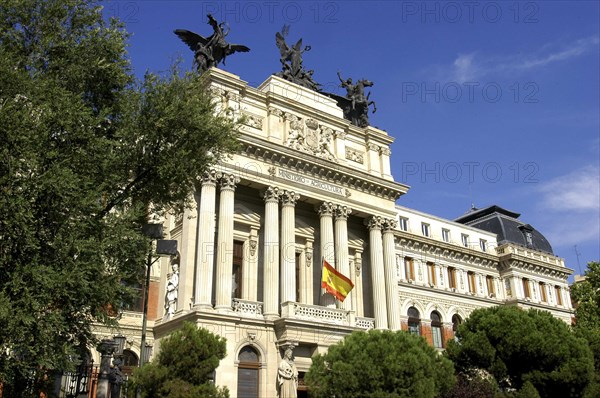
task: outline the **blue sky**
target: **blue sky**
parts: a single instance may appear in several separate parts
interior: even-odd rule
[[[565,258],[567,266],[579,273],[588,261],[600,259],[600,122],[599,1],[263,1],[235,2],[185,1],[105,1],[105,14],[122,18],[132,35],[129,50],[133,68],[140,77],[147,70],[158,72],[167,70],[174,59],[183,58],[183,67],[191,69],[192,53],[172,32],[176,28],[188,29],[206,36],[212,34],[205,15],[209,13],[230,25],[229,41],[250,46],[251,52],[228,57],[225,68],[256,87],[271,74],[281,69],[274,35],[285,23],[291,26],[288,42],[302,37],[312,50],[304,54],[304,67],[315,70],[314,79],[330,91],[341,93],[336,75],[337,70],[344,76],[374,80],[371,97],[378,105],[370,122],[396,138],[392,148],[392,171],[396,180],[412,186],[408,194],[399,199],[399,204],[453,220],[474,205],[479,208],[494,204],[522,214],[521,219],[547,235],[557,255]],[[575,244],[580,255],[578,266]]]

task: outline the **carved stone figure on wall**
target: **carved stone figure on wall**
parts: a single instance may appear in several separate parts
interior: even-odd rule
[[[285,38],[289,32],[289,25],[284,25],[281,32],[276,32],[276,45],[280,51],[280,61],[282,65],[282,71],[275,75],[312,90],[318,91],[320,85],[313,80],[312,76],[314,72],[313,70],[306,71],[302,65],[303,61],[302,56],[303,53],[311,50],[311,46],[306,46],[302,49],[302,39],[299,39],[297,43],[290,47],[286,42]]]
[[[167,275],[168,280],[167,282],[165,298],[165,315],[167,319],[171,318],[175,312],[177,307],[178,294],[179,276],[179,270],[180,256],[178,252],[171,260],[172,273]]]
[[[213,34],[207,38],[193,32],[183,29],[177,29],[173,32],[194,52],[195,58],[194,62],[200,74],[212,67],[216,67],[221,62],[225,65],[226,57],[236,52],[247,52],[251,50],[246,46],[228,43],[225,39],[229,32],[229,29],[225,30],[225,23],[218,23],[216,19],[210,14],[208,14],[208,23],[213,29]]]
[[[297,398],[298,376],[298,372],[293,360],[293,347],[288,347],[285,351],[284,357],[279,366],[278,371],[277,381],[279,393],[279,398]]]

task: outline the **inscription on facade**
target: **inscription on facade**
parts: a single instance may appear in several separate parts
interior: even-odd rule
[[[310,177],[287,171],[288,170],[278,169],[278,176],[284,178],[288,180],[329,192],[336,193],[334,194],[344,195],[344,191],[342,187],[315,179]]]

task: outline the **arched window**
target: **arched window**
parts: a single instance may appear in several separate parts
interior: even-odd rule
[[[408,329],[409,333],[416,335],[420,335],[420,314],[418,310],[414,307],[410,307],[407,312],[408,318]]]
[[[260,365],[258,352],[252,346],[244,346],[240,351],[238,355],[238,376],[237,397],[242,398],[259,398],[259,371]]]
[[[458,327],[462,322],[462,321],[461,317],[457,314],[456,314],[452,316],[452,328],[454,333],[456,334]]]
[[[430,316],[431,320],[432,340],[434,348],[443,348],[443,340],[442,325],[441,318],[438,312],[433,311]]]
[[[138,366],[139,360],[137,355],[132,351],[128,349],[124,349],[126,350],[123,350],[123,365],[122,369],[123,373],[127,375],[131,375],[132,374],[134,369]]]

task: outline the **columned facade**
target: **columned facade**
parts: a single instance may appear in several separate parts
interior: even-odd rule
[[[277,397],[277,370],[286,349],[293,349],[295,364],[301,375],[308,371],[314,353],[324,353],[328,347],[350,333],[372,329],[406,331],[425,336],[441,350],[453,335],[453,329],[475,309],[504,304],[542,308],[567,321],[571,314],[567,280],[570,270],[554,255],[509,243],[499,244],[495,233],[398,206],[409,187],[394,181],[390,166],[390,146],[394,139],[384,131],[370,126],[362,128],[349,124],[335,100],[272,75],[256,89],[236,76],[213,68],[205,73],[213,94],[224,105],[244,116],[239,133],[240,151],[219,163],[199,179],[194,205],[183,214],[171,214],[166,222],[167,238],[177,240],[181,258],[176,312],[165,317],[166,286],[172,272],[170,259],[164,259],[157,268],[156,320],[150,322],[149,341],[159,342],[189,320],[227,339],[227,353],[216,372],[215,384],[240,392],[250,379],[257,384],[255,397]],[[355,285],[343,302],[320,287],[324,260]],[[479,250],[481,240],[487,243],[486,250]],[[422,225],[427,225],[428,234],[424,234]]]

